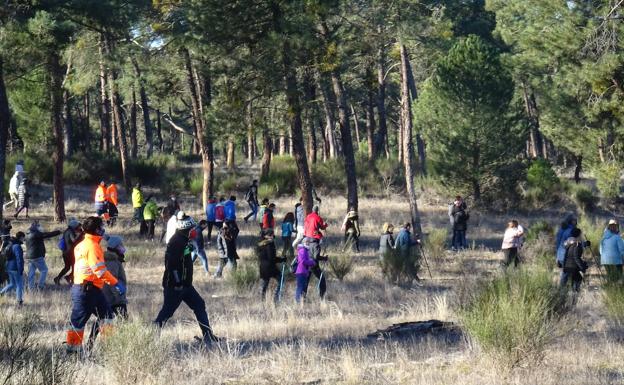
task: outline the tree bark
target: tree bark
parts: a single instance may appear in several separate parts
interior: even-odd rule
[[[153,152],[153,130],[152,125],[149,114],[149,103],[147,95],[145,88],[145,80],[142,75],[140,67],[136,58],[132,55],[132,63],[135,70],[136,75],[139,82],[139,93],[141,104],[143,119],[146,141],[146,155],[148,158],[152,156]],[[162,138],[158,137],[160,138],[162,144]],[[160,130],[158,134],[160,136]]]
[[[582,169],[582,161],[583,157],[580,155],[576,155],[575,158],[575,162],[574,179],[576,184],[578,184],[582,181],[580,176]]]
[[[263,144],[263,154],[261,166],[261,179],[268,177],[272,155],[272,141],[269,132],[268,128],[264,127],[262,132]]]
[[[373,90],[368,90],[368,99],[365,107],[366,115],[367,144],[367,151],[368,159],[372,161],[375,157],[375,133],[376,125],[374,111],[374,94]]]
[[[106,72],[107,76],[106,82],[109,87],[110,97],[113,119],[117,140],[121,162],[123,183],[127,192],[131,191],[131,181],[128,156],[127,144],[121,109],[121,98],[118,91],[117,84],[117,71],[112,69]],[[106,52],[107,55],[111,55],[114,50],[114,48],[108,36],[104,36]]]
[[[539,114],[534,94],[525,81],[522,82],[524,104],[525,102],[525,110],[529,123],[529,147],[528,155],[532,158],[544,158],[544,146],[542,136],[540,131]]]
[[[137,127],[137,112],[136,93],[134,87],[132,87],[131,98],[132,96],[130,111],[130,149],[131,147],[130,154],[132,159],[137,159],[138,153]]]
[[[88,151],[90,148],[90,107],[91,103],[90,98],[90,93],[91,92],[87,91],[84,96],[83,101],[83,110],[84,108],[83,117],[83,123],[82,127],[84,135],[84,139],[81,147],[83,151]]]
[[[403,141],[402,145],[404,154],[403,161],[405,171],[406,187],[409,202],[411,221],[415,237],[420,238],[422,234],[421,222],[417,204],[417,198],[414,183],[414,172],[412,164],[414,156],[414,152],[412,138],[412,115],[408,75],[408,70],[409,66],[406,48],[404,44],[400,44],[401,68],[401,113],[403,132]]]
[[[355,108],[352,103],[350,106],[351,112],[353,119],[355,131],[356,144],[355,149],[356,153],[359,149],[359,144],[361,141],[360,130],[358,118]]]
[[[54,164],[53,171],[53,195],[54,219],[57,223],[65,221],[64,194],[63,170],[64,158],[63,129],[62,108],[63,104],[62,89],[62,70],[60,64],[60,60],[57,51],[49,52],[48,58],[49,84],[51,130],[54,136],[54,150],[52,155],[52,159]]]
[[[164,144],[162,134],[162,124],[161,113],[159,109],[157,109],[156,111],[157,117],[157,121],[156,119],[157,125],[157,131],[158,147],[160,152],[163,153],[164,151]]]
[[[336,158],[337,154],[336,141],[334,133],[335,122],[335,118],[329,94],[321,82],[319,77],[319,88],[321,92],[325,117],[325,129],[324,136],[326,155],[327,158],[332,159]]]
[[[226,161],[227,169],[231,171],[235,170],[235,144],[234,139],[230,137],[227,142],[227,150]]]
[[[63,115],[64,127],[63,131],[64,137],[64,155],[68,157],[72,155],[74,144],[74,133],[72,116],[71,111],[72,106],[71,101],[69,90],[63,89]]]
[[[107,91],[107,71],[104,59],[105,44],[107,44],[102,36],[99,42],[99,68],[100,90],[100,123],[101,137],[100,146],[107,154],[111,149],[111,136],[110,103]]]
[[[286,151],[287,144],[286,141],[286,135],[284,131],[285,130],[280,130],[279,137],[279,150],[278,154],[281,156],[285,155]]]
[[[385,69],[385,62],[386,58],[384,47],[379,48],[377,62],[377,105],[379,129],[376,138],[375,146],[376,152],[376,156],[378,156],[385,151],[386,157],[390,159],[390,152],[387,143],[387,134],[388,136],[385,104],[386,94]]]
[[[421,175],[426,176],[427,174],[426,165],[426,161],[425,144],[420,134],[421,133],[416,133],[416,139],[417,149],[420,166]],[[408,85],[411,97],[410,104],[418,98],[418,94],[414,77],[409,57],[406,56],[407,65]]]
[[[11,123],[10,111],[7,93],[4,81],[4,71],[3,73],[4,63],[3,58],[0,54],[0,175],[5,175],[6,161],[6,152]],[[2,219],[3,215],[4,194],[0,194],[0,219]],[[0,178],[0,191],[4,191],[4,178]]]
[[[246,142],[247,150],[247,156],[248,164],[252,165],[255,159],[256,154],[255,153],[255,149],[254,142],[255,136],[253,116],[252,102],[250,101],[247,106],[247,144]]]

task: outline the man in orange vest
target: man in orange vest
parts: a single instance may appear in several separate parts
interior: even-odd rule
[[[110,226],[114,226],[118,215],[118,208],[117,210],[118,202],[118,194],[117,187],[115,183],[111,183],[107,188],[106,193],[107,204],[107,208],[109,216],[107,223]]]
[[[94,201],[96,213],[97,216],[101,216],[107,212],[107,200],[106,185],[104,181],[101,181],[98,186],[95,193],[95,197]]]
[[[97,316],[100,327],[100,332],[105,336],[112,326],[113,312],[102,291],[103,285],[113,286],[122,296],[126,290],[125,286],[120,282],[107,270],[100,242],[104,233],[104,225],[101,217],[89,217],[83,222],[84,238],[75,248],[74,283],[71,289],[71,296],[73,305],[70,320],[71,328],[67,332],[67,353],[78,353],[82,346],[85,325],[92,314]]]

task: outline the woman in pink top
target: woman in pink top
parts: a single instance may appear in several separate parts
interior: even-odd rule
[[[513,220],[508,223],[508,226],[504,234],[502,245],[502,249],[505,257],[503,265],[506,269],[512,262],[516,268],[520,262],[518,254],[518,250],[522,245],[524,233],[523,227],[519,225],[517,220]]]

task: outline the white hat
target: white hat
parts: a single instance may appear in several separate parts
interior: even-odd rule
[[[179,214],[178,213],[178,218],[176,224],[176,228],[180,230],[184,230],[189,229],[195,226],[195,222],[192,217],[184,215],[181,219]]]
[[[616,219],[610,219],[608,223],[608,225],[618,225],[618,223]]]

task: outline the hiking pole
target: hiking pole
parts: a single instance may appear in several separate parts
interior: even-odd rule
[[[284,277],[286,261],[285,260],[282,264],[281,274],[279,290],[278,298],[278,302],[281,302],[282,293],[283,289]]]
[[[600,264],[598,259],[594,253],[590,245],[588,248],[590,252],[590,256],[591,255],[594,262],[597,265],[599,272],[602,284],[606,283],[605,279],[606,279],[603,273],[601,264]],[[587,241],[587,238],[584,236],[585,241]]]
[[[428,272],[430,276],[430,279],[432,279],[432,275],[430,270],[427,258],[423,247],[421,243],[419,243],[419,247],[420,247],[423,258],[424,258],[425,264],[427,268]]]

